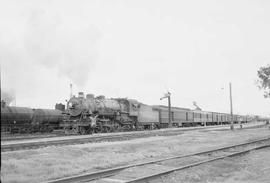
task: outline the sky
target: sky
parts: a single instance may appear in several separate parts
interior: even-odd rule
[[[70,83],[73,83],[73,95],[80,91],[108,97],[125,97],[132,98],[149,105],[167,105],[167,101],[159,99],[169,90],[172,94],[171,98],[173,106],[194,108],[191,102],[195,101],[202,110],[224,112],[230,112],[229,97],[229,82],[232,82],[233,112],[240,114],[247,114],[270,115],[270,99],[263,98],[263,92],[256,87],[257,69],[270,63],[270,0],[230,0],[222,1],[206,0],[202,1],[198,0],[121,0],[117,1],[93,0],[45,0],[41,1],[31,0],[0,0],[0,49],[1,71],[1,92],[6,91],[16,95],[16,101],[13,105],[37,108],[54,108],[55,103],[64,103],[70,96]]]

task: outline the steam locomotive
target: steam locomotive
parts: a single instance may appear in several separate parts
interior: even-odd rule
[[[122,98],[114,99],[108,99],[103,96],[99,96],[95,98],[93,94],[87,94],[85,98],[83,92],[79,92],[78,98],[74,96],[67,102],[67,109],[62,123],[60,123],[60,127],[64,128],[66,132],[77,133],[86,134],[84,133],[102,132],[121,131],[132,130],[138,127],[138,119],[139,109],[141,104],[135,100]]]

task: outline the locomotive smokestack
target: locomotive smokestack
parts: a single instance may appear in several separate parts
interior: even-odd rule
[[[86,99],[90,99],[88,100],[94,99],[94,94],[87,94],[86,97]]]
[[[105,96],[103,95],[98,95],[100,96],[95,97],[100,100],[104,100],[105,98]]]
[[[84,93],[82,92],[78,92],[78,97],[80,98],[84,98]]]

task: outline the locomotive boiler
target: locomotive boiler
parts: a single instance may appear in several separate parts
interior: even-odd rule
[[[64,128],[66,132],[73,133],[79,133],[83,134],[95,132],[101,132],[122,131],[134,129],[136,125],[137,120],[139,103],[135,100],[122,98],[114,99],[109,99],[102,96],[94,97],[94,94],[87,94],[85,98],[83,92],[79,92],[78,97],[73,96],[67,103],[67,108],[63,122],[59,125]]]

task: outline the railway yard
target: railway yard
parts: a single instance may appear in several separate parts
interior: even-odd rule
[[[1,182],[6,183],[270,183],[270,33],[270,1],[166,1],[162,0],[132,1],[49,1],[14,1],[0,2],[0,40],[1,146]]]
[[[104,182],[108,183],[113,182],[226,182],[255,182],[259,181],[264,182],[269,179],[270,169],[269,153],[270,135],[269,125],[264,122],[252,122],[243,124],[241,129],[239,124],[235,124],[235,130],[230,130],[230,125],[222,125],[201,127],[175,128],[147,131],[140,131],[96,134],[90,135],[56,136],[51,135],[36,137],[18,138],[18,136],[10,137],[1,140],[1,153],[2,157],[1,180],[4,182]]]
[[[270,15],[270,1],[216,1],[210,0],[176,1],[155,0],[139,1],[134,0],[100,1],[49,0],[37,1],[3,0],[0,7],[0,39],[1,147],[1,177],[0,182],[5,183],[270,183]]]

